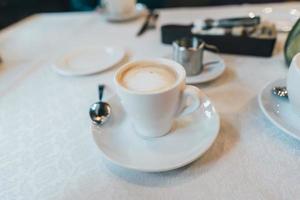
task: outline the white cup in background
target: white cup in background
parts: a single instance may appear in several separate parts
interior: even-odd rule
[[[138,134],[145,137],[159,137],[165,135],[171,130],[174,120],[178,117],[189,114],[197,110],[200,106],[199,89],[193,86],[185,85],[186,74],[184,68],[179,64],[174,61],[165,59],[155,59],[151,60],[144,60],[132,62],[124,65],[116,72],[114,80],[118,95],[125,110]],[[127,72],[134,67],[146,67],[148,66],[162,66],[173,72],[175,75],[174,81],[166,88],[159,91],[141,92],[130,89],[124,85],[124,77]],[[139,77],[135,86],[139,88],[147,87],[152,84],[150,79]]]
[[[120,17],[129,15],[134,12],[135,12],[136,0],[105,0],[104,3],[105,6],[108,13],[112,16],[116,16]]]
[[[298,54],[294,56],[292,62],[291,62],[287,78],[287,88],[288,92],[289,100],[294,110],[300,115],[300,53],[298,53]]]

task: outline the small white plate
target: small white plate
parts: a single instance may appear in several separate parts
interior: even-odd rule
[[[188,116],[183,117],[176,120],[170,133],[162,137],[150,139],[145,139],[137,135],[121,105],[118,97],[114,96],[108,101],[112,108],[112,115],[107,123],[100,127],[92,125],[92,131],[94,140],[105,158],[117,165],[130,169],[147,172],[158,172],[172,170],[186,165],[192,162],[201,156],[213,143],[219,133],[220,125],[220,120],[219,116],[211,102],[202,91],[200,96],[202,105],[198,111]]]
[[[284,98],[278,97],[272,94],[272,88],[276,86],[286,86],[286,81],[285,79],[281,79],[267,84],[261,91],[258,97],[259,106],[267,118],[276,126],[280,129],[285,132],[289,135],[299,140],[300,140],[300,115],[297,115],[292,108],[289,102],[289,100]]]
[[[132,20],[137,18],[148,13],[147,7],[143,4],[140,3],[136,4],[136,6],[135,11],[133,13],[129,13],[126,15],[114,15],[107,13],[106,14],[106,19],[111,22],[120,22]]]
[[[199,75],[191,76],[187,76],[186,79],[186,83],[189,84],[193,84],[202,83],[214,80],[215,79],[222,75],[225,70],[226,66],[224,61],[220,56],[216,54],[211,52],[205,51],[204,54],[204,60],[203,58],[204,64],[216,61],[220,61],[219,62],[211,64],[206,65],[203,70]]]
[[[81,48],[67,53],[60,58],[58,60],[54,65],[53,68],[56,72],[62,75],[73,76],[88,75],[97,73],[108,69],[114,66],[120,62],[125,57],[125,52],[122,48],[118,47],[84,47],[86,48]]]

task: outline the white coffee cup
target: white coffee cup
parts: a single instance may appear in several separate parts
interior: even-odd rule
[[[295,111],[300,115],[300,52],[293,57],[288,73],[287,80],[287,87],[289,99],[289,101]]]
[[[104,4],[109,15],[114,16],[123,17],[121,16],[126,16],[134,12],[135,11],[136,1],[137,0],[105,0]]]
[[[129,63],[124,65],[116,72],[114,80],[118,95],[124,108],[130,119],[137,133],[145,137],[159,137],[165,135],[171,130],[174,120],[179,117],[189,114],[197,110],[200,106],[199,89],[193,86],[185,85],[186,74],[184,69],[181,65],[174,61],[165,59],[152,59],[150,60],[142,60]],[[174,73],[176,77],[173,83],[161,90],[147,92],[143,92],[129,89],[124,85],[123,81],[125,72],[135,67],[146,67],[149,66],[162,66],[167,68]],[[140,83],[139,87],[143,87],[143,84],[147,85],[149,80],[145,79],[138,82]],[[188,101],[190,105],[187,105]]]

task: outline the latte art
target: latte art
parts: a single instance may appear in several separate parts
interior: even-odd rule
[[[174,72],[166,67],[162,66],[136,66],[138,67],[134,67],[130,68],[123,72],[121,76],[121,80],[120,81],[123,86],[130,90],[147,93],[148,92],[159,92],[171,87],[176,81],[176,77],[175,72]]]

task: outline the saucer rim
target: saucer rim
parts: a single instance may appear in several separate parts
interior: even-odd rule
[[[290,130],[288,128],[284,127],[284,125],[277,122],[269,113],[266,109],[263,102],[262,97],[267,88],[275,83],[279,82],[283,82],[287,80],[284,78],[280,79],[278,79],[274,81],[269,81],[260,91],[258,96],[257,97],[259,105],[260,108],[263,113],[271,123],[288,135],[295,139],[300,140],[300,136],[298,136]],[[272,95],[271,92],[270,90],[270,95]]]
[[[95,134],[93,130],[94,127],[98,127],[93,124],[91,124],[91,129],[92,135],[94,142],[101,153],[105,159],[116,165],[124,168],[127,169],[143,172],[151,172],[155,173],[160,172],[164,172],[177,169],[185,166],[191,163],[192,163],[198,159],[209,150],[209,149],[213,144],[218,136],[220,132],[221,126],[221,121],[220,116],[215,107],[213,103],[208,97],[205,93],[200,90],[200,96],[201,96],[209,100],[212,106],[215,113],[216,121],[215,127],[216,126],[217,127],[215,133],[211,134],[210,133],[211,137],[208,142],[204,145],[202,147],[195,157],[191,158],[189,158],[189,157],[182,162],[178,162],[178,164],[171,166],[166,167],[148,168],[143,167],[145,168],[136,167],[133,165],[125,164],[113,159],[104,152],[99,146],[97,142]],[[112,96],[110,97],[109,101],[114,98],[118,98],[117,94]],[[152,138],[142,138],[146,140],[151,140]],[[158,138],[153,138],[155,139],[160,139]]]
[[[225,72],[226,68],[227,68],[224,60],[219,54],[211,52],[206,52],[208,53],[218,57],[219,63],[213,64],[214,65],[221,65],[217,68],[220,68],[220,71],[213,76],[209,78],[203,79],[205,80],[199,80],[199,78],[203,76],[203,73],[197,74],[199,75],[191,76],[187,76],[186,79],[186,83],[189,84],[197,84],[209,82],[217,79],[218,78]],[[193,81],[189,80],[192,78],[197,78],[197,80]]]

